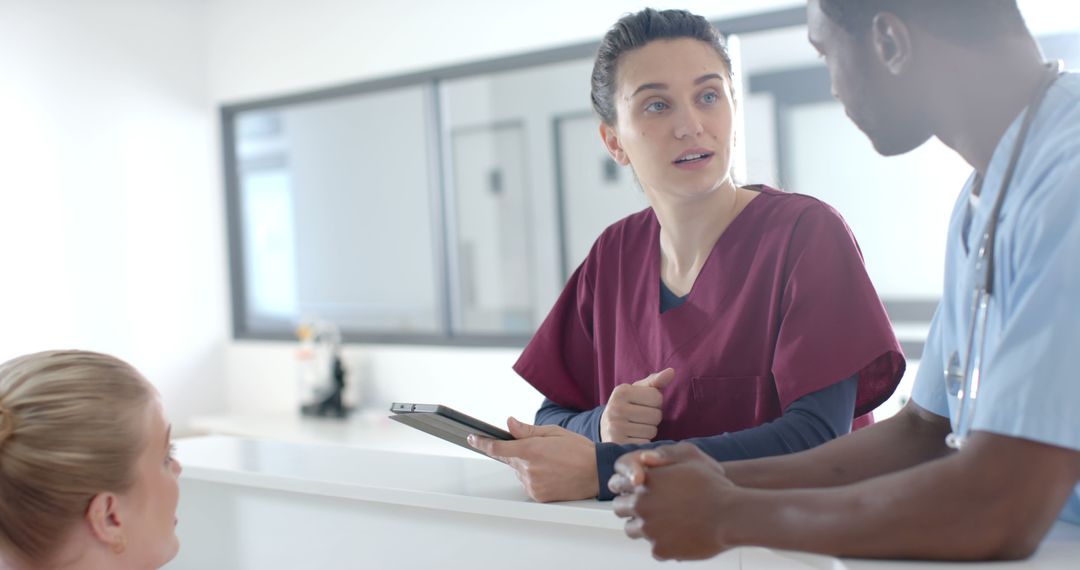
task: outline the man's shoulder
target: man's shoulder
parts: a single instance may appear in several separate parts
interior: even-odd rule
[[[1046,98],[1037,118],[1031,127],[1016,174],[1016,183],[1030,187],[1027,200],[1045,201],[1051,195],[1063,192],[1074,194],[1080,181],[1075,178],[1080,172],[1080,73],[1066,73],[1060,78]]]
[[[1045,119],[1046,123],[1043,132],[1043,143],[1039,146],[1049,156],[1080,161],[1080,73],[1066,73],[1059,79],[1054,91],[1049,94],[1045,103],[1050,109]]]
[[[1067,93],[1077,98],[1080,98],[1080,72],[1065,72],[1058,80],[1056,86],[1061,88]]]

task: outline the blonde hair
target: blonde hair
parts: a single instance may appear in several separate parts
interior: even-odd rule
[[[141,420],[154,390],[132,366],[112,356],[85,351],[49,351],[21,356],[0,365],[0,558],[39,563],[48,562],[86,511],[90,501],[98,492],[124,492],[134,484],[134,465],[143,447]]]

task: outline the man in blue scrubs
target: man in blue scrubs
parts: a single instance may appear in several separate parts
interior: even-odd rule
[[[935,316],[910,403],[897,416],[814,449],[789,456],[721,464],[707,458],[693,446],[672,446],[622,456],[610,484],[629,536],[649,539],[658,558],[704,558],[737,545],[756,545],[858,557],[971,560],[1023,558],[1031,555],[1056,519],[1080,524],[1080,235],[1080,74],[1056,75],[1045,63],[1013,0],[809,0],[809,40],[827,61],[835,96],[882,155],[902,155],[935,135],[972,165],[974,173],[957,200],[949,232],[943,298]],[[991,276],[993,284],[978,375],[969,373],[964,426],[956,426],[960,407],[955,376],[966,368],[972,317],[982,238],[991,219],[998,219]],[[1012,178],[997,217],[993,211],[1015,153]],[[1046,92],[1020,145],[1026,111]],[[953,432],[967,437],[957,451],[946,445],[946,436]]]

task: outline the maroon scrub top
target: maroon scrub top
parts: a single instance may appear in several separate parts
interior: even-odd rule
[[[651,208],[625,218],[604,230],[513,368],[547,398],[564,407],[587,411],[606,402],[616,385],[633,382],[671,366],[676,379],[665,389],[657,440],[676,440],[743,430],[774,420],[795,400],[858,374],[855,428],[873,422],[869,413],[892,394],[904,371],[905,360],[886,313],[867,274],[857,242],[838,212],[819,200],[766,187],[754,187],[760,192],[719,237],[683,305],[660,314],[660,224]]]

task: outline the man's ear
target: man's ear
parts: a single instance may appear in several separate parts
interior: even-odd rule
[[[610,126],[602,121],[599,128],[600,135],[610,155],[617,163],[625,166],[629,164],[629,160],[621,145],[618,135],[614,127]]]
[[[94,537],[117,553],[123,552],[126,545],[126,536],[122,518],[118,508],[119,504],[118,497],[112,493],[103,492],[96,495],[91,499],[85,515],[86,521]]]
[[[910,31],[904,21],[892,13],[884,12],[876,15],[872,22],[872,41],[879,60],[892,75],[900,75],[905,72],[913,57]]]

